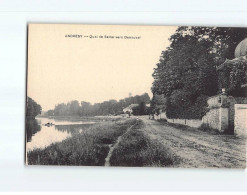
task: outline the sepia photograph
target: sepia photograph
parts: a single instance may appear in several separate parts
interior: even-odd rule
[[[234,27],[180,26],[103,25],[69,24],[35,24],[28,24],[26,103],[25,132],[25,165],[88,166],[128,167],[201,168],[229,168],[246,169],[247,95],[247,28]]]

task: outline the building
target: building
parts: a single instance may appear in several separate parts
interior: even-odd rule
[[[138,104],[132,104],[127,107],[123,109],[123,112],[126,114],[132,114],[133,112],[133,108],[138,106]]]

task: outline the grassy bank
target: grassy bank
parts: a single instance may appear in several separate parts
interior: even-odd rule
[[[178,158],[172,154],[172,152],[167,148],[161,144],[155,143],[148,137],[143,133],[141,129],[145,128],[142,121],[138,121],[137,123],[129,132],[122,136],[122,140],[115,149],[112,154],[110,161],[111,166],[129,166],[133,167],[146,166],[160,166],[158,167],[167,166],[173,166],[179,162]]]
[[[103,123],[95,125],[86,130],[81,132],[82,133],[73,134],[72,137],[65,140],[59,143],[53,144],[43,150],[39,149],[32,151],[27,154],[28,164],[33,165],[74,165],[97,166],[103,166],[107,155],[109,150],[109,144],[113,144],[119,136],[123,134],[129,127],[135,123],[135,119],[124,119],[116,121],[107,121]]]

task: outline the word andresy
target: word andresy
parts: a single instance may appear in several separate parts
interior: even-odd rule
[[[101,35],[90,35],[74,34],[67,34],[66,33],[65,38],[82,38],[97,39],[141,39],[141,36],[120,36],[104,35],[105,36]]]

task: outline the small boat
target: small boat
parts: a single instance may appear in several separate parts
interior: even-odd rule
[[[49,122],[45,124],[44,125],[49,127],[55,124]]]

